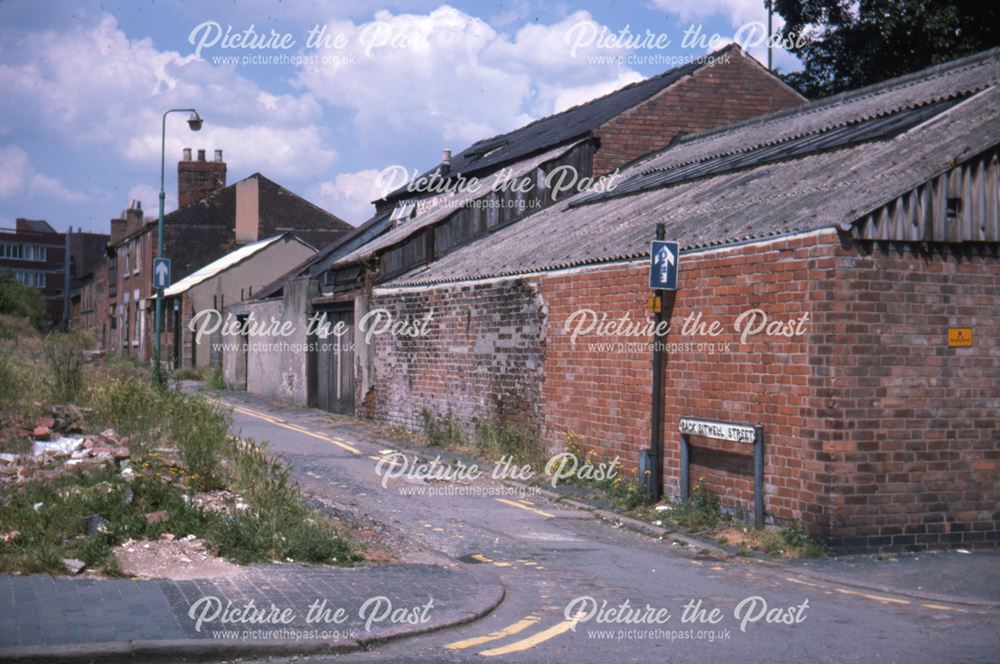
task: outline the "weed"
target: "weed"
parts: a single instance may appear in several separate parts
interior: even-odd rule
[[[216,368],[209,374],[206,385],[209,389],[218,390],[226,390],[228,387],[222,372],[220,368]]]
[[[461,446],[464,442],[464,435],[456,417],[449,411],[443,416],[435,416],[428,408],[423,408],[420,413],[424,423],[424,431],[429,446],[452,447]]]
[[[192,368],[182,368],[174,371],[169,377],[177,381],[188,380],[194,380],[201,381],[205,379],[202,373]]]
[[[90,344],[89,334],[76,332],[69,333],[54,333],[45,338],[44,354],[51,383],[51,397],[55,403],[73,403],[81,396],[84,386],[84,368],[85,360],[83,352]]]

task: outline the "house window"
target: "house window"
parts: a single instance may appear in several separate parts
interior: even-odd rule
[[[15,271],[15,279],[20,283],[28,286],[32,286],[40,288],[45,288],[46,284],[46,273],[35,271]]]
[[[0,258],[38,262],[45,262],[47,258],[47,247],[40,245],[28,245],[19,243],[5,242],[0,244]]]
[[[130,251],[127,245],[123,248],[125,249],[123,257],[124,263],[123,278],[128,278],[131,272],[130,261]]]
[[[138,273],[141,268],[141,258],[142,250],[141,245],[142,237],[138,238],[132,243],[135,254],[133,262],[134,267],[133,270],[134,273]]]

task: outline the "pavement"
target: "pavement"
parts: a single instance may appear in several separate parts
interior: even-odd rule
[[[213,393],[234,411],[234,433],[263,441],[287,464],[308,498],[341,513],[381,524],[406,544],[399,564],[346,569],[308,568],[292,565],[259,566],[234,579],[185,582],[19,577],[0,577],[0,644],[18,649],[0,651],[0,662],[16,657],[47,661],[106,659],[207,660],[240,657],[271,661],[478,662],[485,657],[514,662],[751,661],[786,662],[995,662],[1000,642],[1000,560],[996,552],[915,554],[881,560],[875,556],[855,556],[789,563],[734,556],[698,539],[633,524],[588,505],[587,510],[529,487],[485,478],[448,481],[380,476],[377,463],[386,448],[427,459],[441,450],[418,449],[371,424],[237,393]],[[355,612],[366,600],[384,593],[398,606],[416,607],[434,598],[433,623],[375,626],[366,632],[355,618],[320,638],[258,639],[250,632],[195,631],[190,606],[205,594],[232,599],[234,604],[290,606],[302,613],[319,598]],[[444,460],[470,462],[444,450]],[[300,619],[289,626],[311,628]]]
[[[0,661],[113,660],[139,656],[177,661],[180,653],[199,662],[207,657],[309,652],[351,652],[383,640],[423,633],[471,621],[493,610],[503,598],[503,587],[496,581],[467,569],[452,569],[430,564],[391,564],[368,567],[337,568],[291,564],[254,565],[238,576],[184,581],[55,577],[44,575],[0,576]],[[269,613],[273,608],[292,611],[281,619],[256,619],[248,607]],[[226,611],[227,606],[243,611],[242,616]]]

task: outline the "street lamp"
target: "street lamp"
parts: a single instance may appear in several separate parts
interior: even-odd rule
[[[166,119],[168,114],[176,112],[190,112],[187,122],[192,131],[198,131],[202,128],[203,120],[194,108],[182,108],[180,109],[170,109],[163,113],[162,120],[161,143],[161,171],[159,199],[159,208],[157,232],[157,258],[163,258],[165,192],[164,188],[165,172],[165,141]],[[157,288],[155,312],[155,354],[153,370],[153,379],[156,384],[163,384],[163,378],[161,364],[161,338],[162,316],[163,288]]]

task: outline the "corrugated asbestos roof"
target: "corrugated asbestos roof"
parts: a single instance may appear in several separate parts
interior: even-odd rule
[[[704,164],[707,172],[679,182],[662,184],[659,188],[574,206],[590,194],[584,193],[550,207],[382,285],[390,287],[420,285],[512,275],[645,257],[657,222],[666,223],[668,238],[679,241],[686,251],[831,227],[848,227],[860,218],[1000,142],[1000,48],[871,87],[694,136],[643,161],[623,173],[623,182],[693,164]],[[718,171],[709,168],[714,161],[813,135],[821,147],[821,137],[872,120],[911,111],[971,94],[968,98],[897,135],[877,137],[831,149],[805,153],[795,151],[776,161]]]
[[[452,157],[450,175],[469,174],[493,168],[586,135],[627,110],[653,96],[684,77],[692,74],[707,63],[710,58],[718,57],[731,50],[737,53],[739,46],[731,44],[699,61],[692,62],[630,85],[588,102],[540,119],[510,132],[479,141]],[[387,198],[391,200],[407,197],[406,189],[402,188],[391,193]],[[420,176],[425,177],[433,174],[439,165]]]
[[[389,213],[383,213],[372,217],[333,243],[325,247],[319,252],[263,288],[251,299],[262,300],[277,296],[289,280],[307,275],[313,278],[318,278],[324,272],[338,259],[357,248],[362,246],[389,228]]]
[[[241,247],[208,264],[172,285],[164,291],[164,296],[169,297],[178,295],[236,265],[262,251],[268,247],[287,237],[303,244],[301,240],[286,233],[282,233]]]
[[[499,183],[484,180],[476,190],[471,188],[455,193],[449,193],[423,200],[430,204],[427,210],[419,213],[411,219],[403,221],[400,225],[333,262],[333,265],[345,265],[353,263],[380,250],[404,241],[420,230],[444,220],[456,211],[478,199],[488,195],[492,186]],[[505,171],[506,181],[517,180],[531,173],[545,163],[559,158],[579,145],[580,141],[563,145],[512,165]]]

